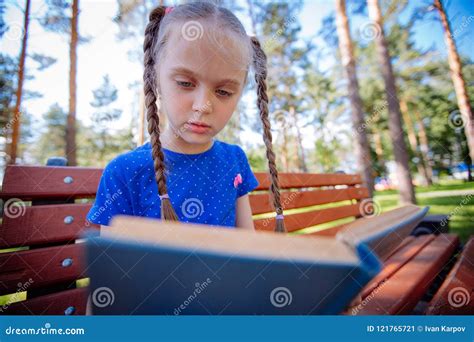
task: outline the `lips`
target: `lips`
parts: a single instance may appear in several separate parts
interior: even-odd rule
[[[210,131],[210,126],[204,123],[200,122],[186,122],[187,128],[190,132],[198,134],[208,134]]]
[[[193,125],[200,127],[209,127],[211,126],[207,124],[202,122],[188,122],[188,124]]]

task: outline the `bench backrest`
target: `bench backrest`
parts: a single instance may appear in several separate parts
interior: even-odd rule
[[[4,208],[0,233],[0,296],[8,294],[27,291],[28,300],[20,305],[7,303],[10,309],[0,306],[0,313],[12,314],[17,313],[64,313],[46,310],[52,305],[56,307],[61,303],[65,314],[83,313],[86,293],[85,289],[76,289],[76,279],[86,278],[85,259],[82,244],[75,241],[88,228],[95,228],[99,234],[100,227],[86,224],[85,218],[92,204],[103,169],[98,168],[35,166],[13,166],[6,167],[1,196],[4,202]],[[336,227],[330,229],[314,232],[314,234],[332,235],[344,225],[337,225],[338,219],[352,220],[362,215],[362,201],[368,197],[368,190],[361,186],[361,179],[360,175],[336,174],[313,174],[279,173],[286,228],[291,233],[302,229],[336,221]],[[274,214],[268,189],[270,185],[270,176],[266,173],[255,173],[260,185],[250,196],[250,200],[256,229],[263,230],[274,230]],[[304,212],[292,213],[293,209],[305,208]]]

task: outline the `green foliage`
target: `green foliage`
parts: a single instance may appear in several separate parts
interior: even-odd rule
[[[49,157],[65,157],[66,138],[65,134],[66,128],[67,113],[56,103],[54,103],[47,112],[43,114],[43,128],[37,140],[32,149],[32,153],[38,164],[44,165]]]
[[[0,122],[2,129],[6,125],[9,120],[13,117],[13,110],[15,98],[16,82],[17,64],[16,60],[4,54],[0,54]],[[2,135],[6,135],[4,131]]]

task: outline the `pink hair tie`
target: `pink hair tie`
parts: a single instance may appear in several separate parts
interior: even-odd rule
[[[166,7],[165,11],[165,15],[170,13],[174,8],[173,6],[168,6],[170,7]]]
[[[165,195],[159,195],[159,196],[161,200],[165,198],[168,198],[169,200],[169,195],[167,194],[163,194]]]

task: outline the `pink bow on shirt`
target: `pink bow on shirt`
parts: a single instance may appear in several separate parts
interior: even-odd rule
[[[242,183],[242,177],[240,173],[234,178],[234,188],[237,188],[238,185]]]

